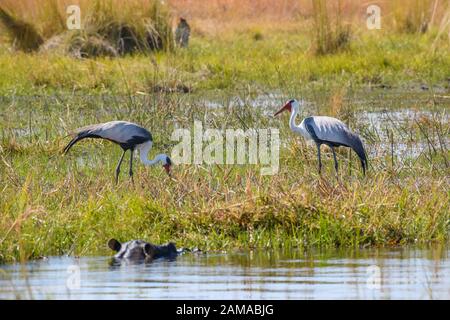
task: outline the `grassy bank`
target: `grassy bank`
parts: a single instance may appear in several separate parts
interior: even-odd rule
[[[18,94],[64,92],[97,93],[134,93],[138,91],[152,93],[157,86],[175,90],[179,87],[185,87],[192,91],[216,90],[248,88],[261,90],[276,89],[288,90],[292,88],[299,89],[313,84],[344,86],[350,85],[401,86],[409,82],[421,83],[431,85],[448,86],[447,78],[450,68],[449,45],[444,43],[438,50],[430,51],[435,38],[427,35],[420,37],[415,35],[367,36],[353,42],[350,48],[337,54],[324,56],[314,56],[310,51],[309,38],[294,30],[292,31],[273,31],[262,40],[254,40],[251,30],[242,34],[233,34],[219,39],[201,38],[192,40],[190,49],[150,56],[144,55],[131,56],[119,59],[100,58],[93,60],[79,60],[64,56],[45,54],[4,53],[0,55],[0,90],[2,94]]]
[[[334,177],[331,153],[324,148],[325,175],[318,177],[315,149],[292,135],[287,125],[287,118],[276,119],[265,114],[267,110],[255,108],[251,104],[212,110],[196,95],[159,94],[144,96],[91,96],[19,97],[4,99],[0,170],[2,187],[0,252],[2,261],[59,254],[108,254],[105,244],[110,237],[121,239],[142,238],[156,243],[174,241],[180,246],[197,246],[207,250],[256,247],[301,246],[351,246],[388,245],[447,240],[449,227],[449,152],[445,145],[450,129],[443,101],[428,107],[430,114],[411,116],[401,125],[385,123],[391,134],[385,137],[373,125],[357,120],[360,95],[345,94],[339,99],[337,93],[325,99],[317,98],[313,92],[306,96],[322,114],[336,115],[351,122],[353,128],[363,136],[370,155],[380,148],[384,152],[370,159],[369,175],[362,178],[356,158],[343,150],[339,153],[341,174],[339,181]],[[268,127],[280,128],[283,146],[280,151],[280,172],[273,176],[260,176],[260,165],[179,165],[174,168],[174,177],[168,178],[160,167],[146,168],[137,164],[134,186],[129,180],[124,169],[119,185],[114,185],[113,172],[121,150],[110,143],[95,141],[78,145],[64,158],[60,153],[67,140],[64,136],[70,129],[83,125],[113,119],[125,119],[138,122],[151,129],[155,139],[155,152],[169,153],[176,142],[169,140],[174,127],[191,128],[194,119],[202,119],[205,127],[220,128],[222,121],[226,121],[227,128]],[[412,146],[427,139],[429,143],[421,147],[418,157],[391,153],[391,141]],[[401,99],[396,98],[390,102],[386,99],[369,100],[365,102],[380,107],[399,107]],[[428,99],[426,95],[412,104],[422,105]]]
[[[254,90],[299,89],[311,85],[344,87],[351,85],[365,85],[391,87],[414,83],[447,87],[450,67],[449,8],[438,2],[440,10],[434,14],[432,1],[427,1],[430,13],[413,5],[402,5],[409,10],[401,11],[401,0],[392,8],[383,8],[383,24],[381,30],[367,30],[365,17],[354,13],[363,10],[364,6],[355,2],[317,1],[317,8],[307,0],[297,5],[289,0],[289,11],[272,0],[262,1],[259,7],[251,9],[255,4],[248,3],[244,5],[234,1],[222,3],[218,0],[203,8],[200,1],[193,6],[183,2],[174,2],[171,17],[185,14],[192,26],[192,36],[188,50],[150,51],[140,48],[120,58],[99,56],[94,59],[74,59],[72,55],[60,50],[38,50],[32,53],[14,50],[14,38],[0,35],[0,94],[27,94],[61,92],[134,94],[138,91],[150,93],[158,87],[170,92],[184,88],[190,91],[250,89]],[[109,39],[119,32],[103,31],[115,27],[124,28],[136,20],[135,28],[141,30],[139,14],[145,15],[157,1],[143,1],[143,6],[139,11],[139,2],[131,1],[127,10],[109,6],[107,0],[99,0],[92,3],[103,8],[94,16],[89,2],[80,1],[88,24],[84,33],[91,32],[105,41],[116,43],[121,39]],[[43,17],[50,15],[44,10],[39,11],[33,3],[16,8],[14,2],[4,1],[0,5],[14,11],[43,35],[46,29],[57,30],[61,25],[47,26]],[[163,18],[153,17],[150,21],[164,20],[166,24],[158,28],[166,31],[169,17],[166,13]],[[64,33],[65,38],[83,38],[77,30]],[[425,32],[413,31],[421,26],[425,18],[431,20]],[[59,3],[60,16],[65,14],[64,7]],[[54,8],[53,1],[48,1],[47,7]],[[3,35],[8,33],[0,22]],[[63,47],[71,48],[72,44],[67,43]]]
[[[433,25],[425,32],[361,31],[354,27],[348,43],[331,54],[317,53],[314,45],[313,18],[288,17],[283,23],[239,19],[230,14],[231,27],[219,22],[224,32],[206,32],[207,20],[192,16],[194,32],[188,49],[137,54],[114,58],[78,59],[54,52],[27,53],[12,51],[6,41],[0,45],[0,262],[63,254],[107,254],[106,241],[113,237],[123,241],[140,238],[157,243],[172,241],[181,246],[215,250],[258,247],[365,246],[448,241],[450,221],[449,94],[450,46],[447,35]],[[167,177],[161,167],[147,168],[136,164],[135,185],[130,182],[123,167],[119,185],[114,185],[113,172],[120,153],[119,148],[107,142],[93,141],[76,145],[68,156],[61,156],[61,150],[68,141],[67,133],[80,126],[116,119],[137,122],[150,129],[155,139],[154,153],[170,153],[175,143],[169,139],[175,128],[192,128],[194,120],[201,120],[205,128],[279,128],[282,142],[279,173],[273,176],[260,176],[260,165],[177,165],[172,178]],[[324,177],[317,176],[316,150],[289,131],[287,117],[273,118],[272,114],[287,98],[306,99],[303,115],[318,114],[339,117],[361,135],[369,153],[369,170],[367,178],[362,177],[354,154],[340,149],[340,179],[335,179],[330,152],[324,147]]]

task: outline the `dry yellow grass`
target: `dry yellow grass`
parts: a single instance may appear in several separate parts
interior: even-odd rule
[[[258,24],[262,27],[283,28],[290,25],[310,19],[313,15],[313,0],[212,0],[208,1],[196,0],[168,0],[167,2],[172,10],[174,17],[181,16],[187,18],[201,32],[214,34],[226,30],[238,30],[246,26]],[[411,23],[426,17],[432,26],[439,26],[444,19],[448,19],[449,2],[445,0],[403,0],[389,1],[385,0],[377,1],[353,0],[326,0],[327,8],[330,13],[336,13],[340,7],[343,23],[352,23],[354,27],[364,27],[367,16],[366,11],[368,6],[374,4],[380,6],[383,23],[389,28],[403,29],[403,25],[407,17],[411,17]]]
[[[313,0],[175,0],[162,0],[161,3],[165,3],[170,7],[173,14],[174,22],[181,16],[192,22],[200,31],[211,32],[226,29],[240,29],[242,25],[261,24],[283,28],[286,24],[312,18],[313,14]],[[444,18],[448,20],[449,0],[398,0],[394,1],[382,0],[377,1],[355,0],[326,0],[329,12],[334,13],[341,7],[343,21],[363,25],[366,19],[366,10],[368,6],[374,4],[380,6],[383,22],[391,26],[399,25],[408,15],[413,19],[427,18],[432,25],[439,26]],[[49,1],[23,0],[19,1],[11,0],[0,0],[0,6],[19,12],[26,20],[35,20],[45,15],[51,19],[56,8],[60,14],[65,14],[65,9],[68,5],[77,4],[83,9],[89,6],[93,1],[85,0],[57,0]],[[132,11],[139,10],[146,11],[153,1],[149,0],[135,0],[127,1],[127,6],[121,5],[123,1],[111,0],[115,7],[120,6],[120,13],[125,15]]]
[[[395,1],[331,0],[323,1],[326,7],[327,19],[315,24],[314,19],[317,15],[319,1],[307,0],[212,0],[208,1],[198,0],[161,0],[160,2],[170,8],[173,28],[180,17],[186,18],[192,27],[196,36],[205,35],[215,37],[229,33],[252,31],[259,37],[273,30],[310,34],[315,37],[316,52],[327,51],[333,52],[341,46],[342,38],[345,47],[351,34],[359,32],[368,32],[366,25],[367,15],[366,11],[368,6],[374,4],[381,7],[382,32],[389,33],[395,31],[405,33],[423,32],[433,28],[439,29],[438,34],[450,33],[450,12],[449,1],[441,0],[399,0]],[[64,19],[68,5],[77,4],[81,6],[82,23],[90,20],[90,8],[100,2],[114,9],[107,14],[114,14],[114,21],[139,21],[143,12],[148,12],[155,0],[130,0],[124,6],[120,0],[98,0],[94,1],[82,0],[51,0],[41,1],[25,0],[21,1],[7,0],[0,0],[0,8],[6,9],[27,22],[31,22],[44,38],[48,38],[64,29]],[[334,33],[334,39],[325,40],[327,44],[322,43],[329,33]],[[320,27],[325,21],[328,26],[324,29]],[[324,31],[321,36],[317,36],[320,30]]]
[[[56,38],[67,46],[70,52],[78,56],[92,56],[105,55],[114,56],[137,51],[168,49],[172,49],[173,44],[169,13],[166,7],[160,4],[159,0],[127,1],[126,5],[122,5],[120,1],[108,0],[79,1],[74,3],[80,5],[81,30],[68,30],[66,26],[67,7],[74,4],[65,1],[49,0],[39,2],[25,1],[17,4],[9,0],[0,0],[0,27],[7,32],[12,47],[25,51],[36,51],[48,47],[45,43],[46,39],[51,42]]]

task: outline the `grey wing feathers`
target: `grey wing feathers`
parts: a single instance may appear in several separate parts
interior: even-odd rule
[[[95,125],[90,125],[79,128],[78,128],[73,132],[78,135],[83,134],[91,133],[94,132],[100,128],[104,124],[93,124]]]
[[[314,119],[311,117],[309,117],[304,119],[305,127],[308,132],[314,141],[316,141],[316,142],[320,140],[316,134],[314,129],[313,122],[314,124]]]
[[[367,157],[362,142],[358,136],[352,132],[348,128],[344,123],[337,119],[324,116],[319,116],[315,117],[309,117],[304,119],[305,127],[306,129],[316,143],[323,143],[335,146],[343,145],[351,148],[356,152],[361,161],[364,173],[367,166]]]
[[[122,122],[111,122],[106,124],[95,133],[106,139],[112,140],[120,144],[139,144],[153,139],[149,131],[144,128],[133,123],[121,121]]]
[[[75,130],[75,135],[73,138],[64,149],[62,153],[66,154],[74,144],[83,139],[90,137],[96,137],[93,133],[97,130],[100,125],[101,124],[96,124],[94,125],[86,126]]]
[[[339,133],[340,137],[341,144],[346,146],[352,148],[358,156],[360,160],[362,167],[363,173],[365,174],[367,167],[367,156],[362,142],[358,135],[357,135],[352,132],[347,128],[346,130],[343,130]]]
[[[349,143],[349,147],[353,149],[360,159],[364,175],[367,168],[368,163],[367,162],[367,156],[361,140],[359,137],[351,132],[347,132],[348,139]]]
[[[109,140],[119,144],[123,147],[129,148],[128,147],[148,141],[153,139],[150,132],[134,123],[123,121],[113,121],[104,123],[92,125],[80,128],[75,131],[75,136],[64,149],[64,153],[67,153],[74,144],[83,139],[88,138],[101,138]]]
[[[136,125],[133,128],[133,139],[136,139],[142,142],[138,142],[140,143],[151,140],[152,142],[152,136],[150,132],[144,128]],[[131,142],[129,141],[128,141],[126,142]]]

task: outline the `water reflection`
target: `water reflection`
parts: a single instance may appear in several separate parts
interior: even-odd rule
[[[297,250],[239,252],[224,254],[186,255],[179,257],[174,261],[159,260],[150,264],[109,266],[110,257],[88,257],[77,259],[69,257],[52,257],[44,261],[36,261],[25,264],[3,265],[0,274],[0,298],[5,299],[23,298],[28,299],[190,299],[446,299],[450,298],[450,268],[449,249],[441,246],[426,249],[410,248],[346,250],[331,250],[302,252]],[[76,282],[77,270],[80,278]]]

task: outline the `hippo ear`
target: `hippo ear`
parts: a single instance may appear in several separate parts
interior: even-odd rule
[[[108,242],[108,247],[113,250],[117,252],[120,251],[121,247],[121,243],[118,240],[114,239],[110,239]]]
[[[146,243],[145,242],[144,249],[145,254],[151,257],[153,257],[155,254],[155,250],[154,246],[150,245],[152,244]]]
[[[168,249],[173,252],[176,252],[177,250],[176,245],[172,242],[171,241],[168,245]]]

